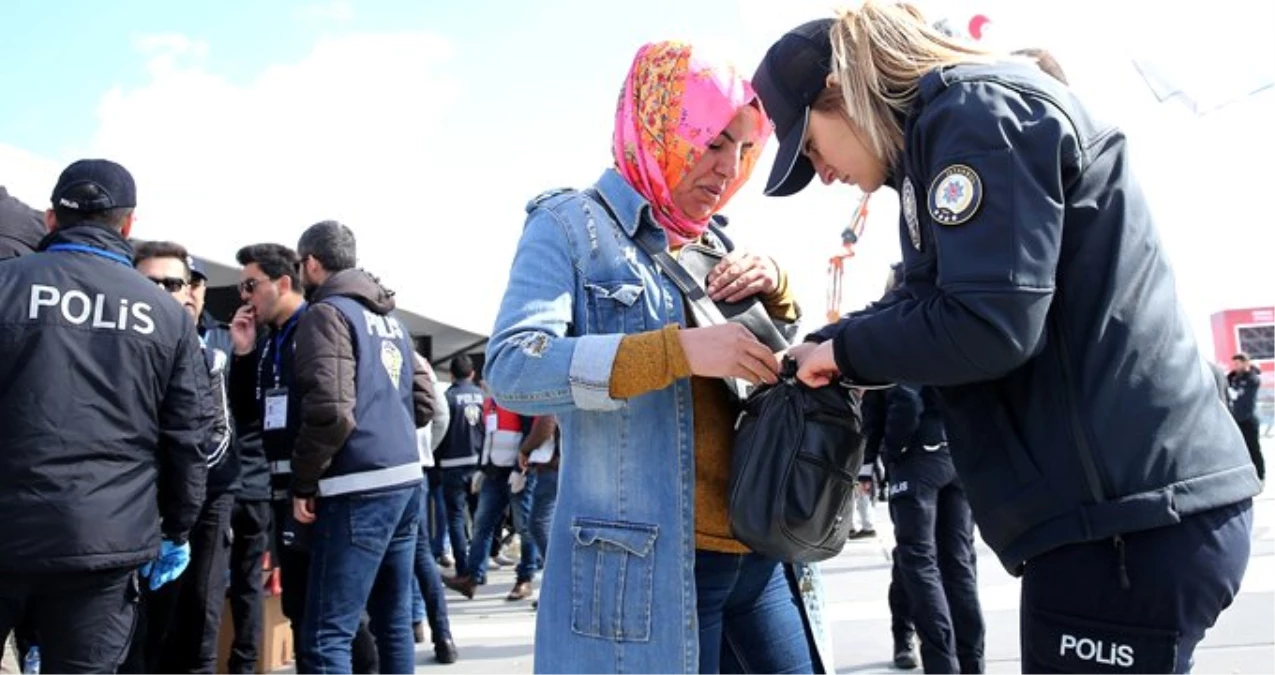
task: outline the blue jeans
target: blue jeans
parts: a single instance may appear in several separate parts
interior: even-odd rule
[[[409,591],[414,570],[414,558],[421,511],[422,484],[416,483],[382,492],[322,497],[317,500],[303,633],[306,649],[298,651],[314,663],[298,663],[299,672],[326,673],[351,673],[351,648],[362,612],[366,606],[376,640],[382,673],[413,673],[415,667]]]
[[[419,533],[416,541],[414,574],[412,582],[413,594],[413,622],[428,619],[434,644],[450,637],[450,627],[444,589],[441,580],[440,573],[431,550],[428,536],[427,517],[429,499],[423,499]],[[428,479],[424,494],[429,494]]]
[[[466,536],[466,516],[469,510],[467,498],[472,477],[476,469],[472,466],[442,469],[442,476],[447,528],[450,539],[457,572],[468,569],[467,554],[469,545]]]
[[[430,544],[432,553],[435,558],[439,558],[452,549],[449,540],[449,522],[441,469],[432,469],[427,473],[428,487],[426,503],[426,522],[428,526]]]
[[[700,673],[719,673],[725,662],[728,672],[761,673],[810,673],[813,668],[805,626],[799,608],[799,600],[788,583],[783,567],[778,561],[755,554],[733,554],[697,550],[695,568],[699,627]]]
[[[547,555],[548,537],[556,506],[558,489],[558,470],[544,470],[534,474],[536,478],[532,499],[530,519],[530,533],[542,561]]]
[[[468,566],[462,567],[458,556],[457,574],[471,577],[476,583],[484,583],[489,550],[506,508],[512,504],[515,510],[521,511],[523,522],[529,520],[532,489],[526,489],[513,496],[508,482],[512,469],[497,469],[489,472],[482,482],[472,540],[466,557]],[[535,544],[527,537],[523,537],[521,547],[520,561],[516,569],[517,582],[532,581],[537,567]]]

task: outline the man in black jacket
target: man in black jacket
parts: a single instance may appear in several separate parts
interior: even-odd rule
[[[1234,355],[1232,359],[1232,370],[1228,373],[1227,378],[1232,415],[1240,429],[1249,453],[1260,480],[1264,481],[1265,471],[1259,436],[1259,425],[1256,411],[1257,395],[1261,385],[1261,370],[1257,365],[1252,363],[1248,355],[1242,352]]]
[[[232,404],[233,451],[239,459],[238,487],[231,513],[231,526],[229,600],[234,633],[227,665],[229,673],[256,673],[263,630],[263,560],[269,549],[272,521],[269,465],[266,459],[259,419],[254,415],[244,417],[234,416]],[[199,321],[198,330],[208,348],[220,350],[229,355],[235,354],[229,325],[216,319],[205,308],[208,276],[202,262],[192,257],[190,264],[191,278],[191,295]],[[233,367],[233,359],[226,372]]]
[[[297,396],[293,359],[295,330],[306,307],[299,276],[299,259],[294,251],[280,244],[264,243],[243,247],[236,256],[242,267],[239,291],[244,304],[237,312],[230,327],[235,354],[231,371],[231,406],[238,422],[262,428],[262,441],[270,470],[270,489],[274,536],[274,554],[280,574],[282,611],[291,623],[298,662],[307,663],[309,646],[302,637],[310,565],[309,526],[293,519],[289,487],[292,473],[291,458],[300,425],[300,400]],[[361,623],[354,655],[354,673],[377,673],[377,652],[366,622]]]
[[[137,197],[132,177],[122,166],[105,160],[83,160],[70,165],[59,177],[45,221],[50,231],[36,253],[0,264],[0,540],[6,543],[0,561],[0,634],[7,634],[15,623],[29,618],[41,644],[43,667],[48,672],[113,672],[123,659],[133,624],[141,573],[154,589],[178,576],[190,558],[187,538],[203,504],[207,466],[203,448],[211,425],[208,376],[193,321],[166,293],[132,269],[132,248],[127,242]]]

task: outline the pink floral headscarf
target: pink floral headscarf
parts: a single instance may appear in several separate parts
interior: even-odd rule
[[[645,44],[637,53],[618,102],[612,151],[618,171],[651,205],[655,219],[675,246],[699,238],[709,225],[709,219],[692,221],[672,202],[672,191],[743,107],[759,101],[750,83],[738,75],[733,68],[709,64],[695,56],[690,45],[674,42]],[[772,129],[764,114],[758,114],[761,127],[753,147],[742,158],[738,176],[726,189],[716,207],[720,210],[748,179]]]

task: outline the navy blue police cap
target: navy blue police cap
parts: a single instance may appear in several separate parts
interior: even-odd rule
[[[780,142],[776,159],[765,187],[765,194],[769,196],[786,196],[797,193],[806,186],[815,175],[814,166],[802,152],[811,107],[826,84],[827,77],[831,71],[832,52],[830,32],[836,20],[828,18],[809,22],[791,30],[771,46],[755,73],[752,83],[776,129],[776,135]]]
[[[84,213],[93,213],[118,208],[132,208],[136,206],[136,189],[133,177],[123,166],[105,159],[84,159],[72,163],[61,174],[51,196],[52,206]]]

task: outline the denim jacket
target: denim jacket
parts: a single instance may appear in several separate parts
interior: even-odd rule
[[[613,363],[623,336],[686,322],[683,300],[676,287],[631,239],[639,227],[652,227],[647,202],[613,170],[606,171],[595,185],[620,222],[586,194],[575,192],[546,193],[528,205],[528,218],[488,349],[485,373],[497,403],[524,415],[557,415],[563,438],[559,493],[537,615],[535,666],[536,672],[697,672],[699,663],[694,561],[694,461],[691,384],[688,379],[626,401],[608,396]],[[664,233],[656,228],[657,241],[667,244]],[[807,581],[800,588],[817,589],[819,584]]]

